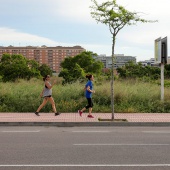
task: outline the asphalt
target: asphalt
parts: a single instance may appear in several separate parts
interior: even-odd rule
[[[83,113],[82,117],[77,113],[62,113],[58,116],[54,116],[54,113],[40,113],[40,116],[37,116],[33,113],[0,113],[0,126],[53,126],[64,127],[85,126],[170,126],[170,113],[114,113],[114,118],[112,121],[112,114],[110,113],[93,113],[94,118],[89,118],[87,117],[88,113]]]

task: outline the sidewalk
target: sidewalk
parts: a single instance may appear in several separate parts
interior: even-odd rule
[[[20,125],[24,126],[31,125],[43,126],[47,125],[58,126],[112,126],[143,126],[170,126],[170,113],[115,113],[114,115],[115,119],[125,119],[128,121],[99,121],[98,118],[105,119],[111,119],[111,113],[93,113],[94,118],[89,118],[87,117],[87,113],[83,113],[82,117],[80,117],[78,113],[62,113],[62,114],[58,116],[54,116],[54,113],[40,113],[40,116],[37,116],[33,113],[0,113],[0,126],[7,125],[11,125],[15,126]]]

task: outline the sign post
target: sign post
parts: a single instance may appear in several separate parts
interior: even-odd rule
[[[165,64],[161,63],[161,99],[163,102],[164,98],[164,65]]]

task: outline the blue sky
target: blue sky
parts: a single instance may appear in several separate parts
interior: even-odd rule
[[[111,55],[112,43],[112,36],[107,26],[102,24],[97,24],[95,20],[91,17],[89,8],[92,4],[91,0],[18,0],[1,0],[0,9],[0,46],[7,46],[11,45],[18,46],[28,46],[26,45],[39,46],[45,45],[50,46],[56,46],[60,45],[65,46],[69,46],[80,45],[89,51],[92,51],[100,55],[101,54]],[[154,57],[154,40],[160,37],[170,36],[170,9],[170,0],[164,0],[159,1],[153,0],[117,0],[118,4],[123,6],[130,11],[140,12],[140,16],[143,18],[153,20],[158,20],[158,23],[152,23],[138,24],[135,26],[124,27],[118,34],[116,40],[115,53],[127,55],[136,56],[137,61],[146,60]],[[108,0],[97,0],[100,3]]]

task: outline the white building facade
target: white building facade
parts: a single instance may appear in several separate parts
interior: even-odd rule
[[[126,56],[123,54],[115,54],[114,68],[116,69],[116,68],[124,66],[127,62],[132,61],[135,63],[136,63],[136,57],[130,56]],[[96,56],[93,58],[99,61],[103,62],[104,66],[104,68],[111,68],[112,66],[112,56],[107,56],[104,54],[100,54],[102,55]]]

